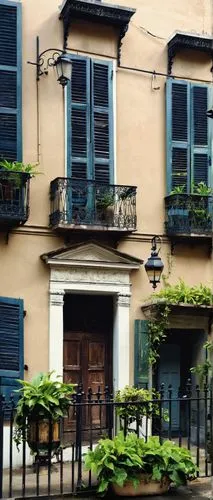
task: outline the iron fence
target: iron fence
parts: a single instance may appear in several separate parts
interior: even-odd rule
[[[105,184],[101,184],[91,180],[68,178],[57,178],[51,182],[50,189],[51,210],[50,219],[50,226],[56,228],[66,228],[70,226],[76,227],[83,226],[105,228],[121,231],[132,231],[136,230],[136,186],[126,186]]]
[[[166,220],[165,227],[166,225],[166,232],[171,235],[180,234],[211,235],[212,231],[212,196],[204,195],[203,196],[196,194],[173,194],[175,195],[170,195],[165,198]]]
[[[13,226],[21,225],[25,223],[29,216],[29,200],[30,178],[30,174],[25,172],[17,172],[1,170],[0,173],[0,225]]]
[[[58,433],[54,423],[50,419],[47,423],[47,435],[46,440],[41,436],[40,421],[34,422],[32,429],[29,421],[24,424],[22,431],[22,443],[18,453],[14,442],[15,420],[15,404],[13,400],[5,402],[1,397],[0,402],[0,498],[30,498],[35,497],[48,498],[52,496],[64,496],[95,491],[97,483],[96,478],[84,469],[84,455],[88,449],[92,451],[100,438],[108,437],[112,438],[121,428],[125,435],[129,432],[136,432],[138,436],[147,440],[150,434],[157,435],[162,443],[165,439],[174,440],[179,447],[184,446],[191,450],[194,460],[198,467],[197,476],[209,476],[213,474],[212,431],[212,391],[207,385],[203,388],[195,387],[188,381],[185,390],[179,389],[178,394],[170,385],[167,390],[162,384],[158,395],[153,392],[153,399],[146,401],[140,401],[116,402],[107,387],[102,393],[100,387],[95,394],[90,388],[86,395],[80,387],[70,402],[69,415],[60,422]],[[28,442],[34,451],[34,455],[30,459]]]

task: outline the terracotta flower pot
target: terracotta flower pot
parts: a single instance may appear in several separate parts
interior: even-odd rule
[[[167,492],[169,488],[170,483],[169,479],[165,477],[161,482],[150,480],[147,475],[141,474],[139,478],[140,482],[136,488],[134,486],[132,482],[128,481],[121,487],[115,484],[112,485],[113,490],[116,495],[126,497],[146,496],[155,495],[161,495]]]
[[[60,444],[60,426],[59,422],[52,422],[52,431],[50,428],[50,423],[48,419],[43,419],[36,421],[30,421],[29,424],[27,439],[28,444],[31,450],[39,455],[48,455],[50,449],[52,454],[59,448]],[[52,436],[49,435],[51,431]]]

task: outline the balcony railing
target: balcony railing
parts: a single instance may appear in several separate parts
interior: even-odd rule
[[[195,194],[173,194],[175,195],[170,195],[165,198],[166,218],[166,231],[168,235],[192,235],[211,237],[212,231],[212,221],[213,197]]]
[[[30,178],[30,174],[23,172],[0,171],[0,226],[8,228],[17,226],[22,225],[27,221],[29,214],[29,194]]]
[[[94,181],[68,178],[57,178],[51,182],[50,189],[51,208],[50,221],[50,227],[57,229],[70,229],[68,228],[95,230],[111,230],[125,232],[131,232],[136,230],[136,186],[107,185],[99,184]]]

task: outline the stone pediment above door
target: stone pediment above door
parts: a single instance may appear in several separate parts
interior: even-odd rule
[[[118,251],[113,248],[103,245],[94,241],[83,243],[75,244],[68,247],[64,247],[45,254],[41,255],[42,260],[51,266],[89,267],[110,268],[127,270],[131,271],[133,269],[139,269],[140,265],[143,264],[143,260],[137,258],[127,254]]]

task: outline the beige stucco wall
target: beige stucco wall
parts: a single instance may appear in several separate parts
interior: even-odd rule
[[[48,227],[49,203],[48,195],[50,181],[59,176],[65,176],[65,132],[64,97],[62,89],[58,84],[53,71],[40,78],[38,108],[36,97],[36,71],[34,66],[28,65],[26,61],[36,61],[36,35],[40,36],[40,51],[52,47],[62,48],[62,24],[58,19],[58,0],[22,0],[23,8],[23,159],[27,162],[39,162],[39,169],[43,174],[31,180],[30,217],[25,227],[12,233],[7,245],[3,234],[0,239],[1,277],[0,295],[24,298],[27,315],[25,319],[25,363],[30,367],[26,376],[31,378],[35,372],[48,369],[48,303],[49,271],[39,258],[42,253],[56,249],[64,244],[63,237],[52,234]],[[165,162],[165,77],[157,77],[155,84],[160,90],[153,90],[151,76],[119,68],[116,72],[116,98],[115,102],[116,122],[116,184],[138,185],[137,210],[139,231],[119,244],[120,250],[146,260],[150,254],[150,242],[153,234],[164,234],[164,204],[166,171]],[[131,0],[116,0],[116,2],[137,9],[123,43],[121,65],[162,72],[167,72],[167,39],[176,30],[212,34],[212,0],[206,0]],[[165,236],[162,243],[161,255],[165,265],[165,273],[174,284],[180,276],[190,284],[202,282],[212,286],[212,258],[206,245],[176,245],[172,256],[170,244]],[[78,22],[74,24],[68,40],[68,47],[76,53],[91,53],[116,60],[116,30]],[[187,53],[176,57],[173,68],[174,74],[210,80],[211,61],[207,55]],[[132,273],[131,336],[131,361],[133,358],[133,322],[135,318],[142,318],[141,304],[152,292],[143,267],[138,271]],[[157,38],[147,34],[146,30],[152,32]],[[70,240],[75,241],[74,231]]]

